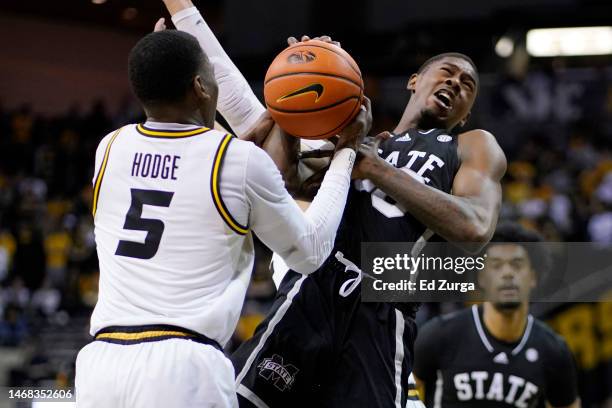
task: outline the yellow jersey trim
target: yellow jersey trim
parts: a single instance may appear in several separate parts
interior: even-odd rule
[[[141,124],[137,124],[136,128],[138,132],[146,136],[152,137],[163,138],[178,138],[189,137],[197,135],[202,134],[211,130],[211,129],[204,127],[200,127],[195,129],[183,131],[175,130],[155,130],[147,128]]]
[[[113,326],[103,329],[96,334],[94,340],[123,345],[130,345],[148,342],[154,342],[172,339],[180,339],[210,345],[220,351],[224,350],[217,341],[199,333],[176,326],[163,325],[125,326]]]
[[[248,226],[243,226],[236,221],[230,214],[221,197],[219,186],[220,176],[220,170],[227,148],[233,137],[231,134],[227,134],[222,140],[215,155],[213,165],[213,170],[211,176],[211,190],[215,206],[223,219],[230,228],[235,232],[241,235],[246,235],[249,231]]]
[[[106,339],[121,340],[140,340],[169,336],[190,337],[190,335],[186,333],[178,331],[144,331],[146,332],[134,333],[126,333],[122,332],[104,333],[96,335],[96,340]]]
[[[95,216],[97,209],[99,197],[100,190],[102,181],[107,165],[110,153],[111,146],[123,128],[123,127],[115,132],[112,136],[106,148],[101,166],[98,172],[94,186],[93,198],[92,209],[92,214],[95,218]]]

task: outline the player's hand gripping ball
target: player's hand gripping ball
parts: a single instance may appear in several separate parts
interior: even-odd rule
[[[309,40],[291,45],[279,54],[274,60],[267,71],[264,84],[264,97],[269,112],[278,125],[288,133],[297,137],[309,139],[324,139],[335,135],[355,117],[361,106],[364,87],[360,69],[351,56],[341,48],[333,44],[317,40]]]

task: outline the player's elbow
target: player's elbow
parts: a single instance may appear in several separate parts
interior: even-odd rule
[[[324,258],[317,256],[311,256],[313,257],[304,258],[299,262],[293,265],[292,269],[297,272],[303,274],[309,274],[314,272],[320,268],[324,262],[326,258]]]
[[[465,229],[459,243],[462,248],[466,251],[473,254],[479,253],[484,248],[491,238],[491,234],[488,228],[480,227],[482,226],[473,225],[470,227]]]
[[[292,268],[294,271],[304,275],[310,274],[317,270],[322,264],[323,263],[313,262],[309,260],[303,260],[303,261],[297,264],[295,264]]]
[[[479,244],[483,246],[487,244],[490,239],[490,233],[488,228],[478,226],[474,228],[470,231],[469,241],[474,243]]]
[[[333,246],[328,243],[323,243],[323,244],[310,247],[309,249],[303,251],[304,256],[300,256],[300,261],[293,265],[292,269],[297,272],[303,274],[309,274],[319,269],[330,255]]]

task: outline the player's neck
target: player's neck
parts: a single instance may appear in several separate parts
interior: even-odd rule
[[[483,303],[483,318],[484,324],[489,333],[498,340],[506,342],[515,342],[519,340],[523,334],[527,322],[528,308],[527,302],[523,302],[518,308],[511,310],[499,310],[490,302]]]
[[[199,126],[211,127],[215,124],[208,124],[203,118],[199,111],[190,111],[170,106],[165,106],[161,107],[148,107],[144,109],[148,120],[151,121],[163,123],[170,123],[189,124]]]
[[[419,107],[415,104],[408,103],[399,122],[393,131],[394,134],[400,134],[405,132],[410,129],[427,130],[444,126],[437,120],[429,120],[425,117],[421,107]],[[450,131],[450,128],[446,129]]]
[[[418,128],[418,121],[420,113],[415,109],[412,105],[408,104],[405,109],[399,122],[396,127],[393,131],[394,134],[399,134],[405,132],[409,129]]]

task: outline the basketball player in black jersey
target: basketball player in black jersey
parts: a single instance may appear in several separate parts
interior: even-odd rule
[[[475,407],[499,408],[506,407],[528,408],[535,407],[566,407],[576,408],[581,405],[577,397],[576,372],[572,356],[565,342],[542,322],[532,317],[528,312],[529,294],[535,285],[540,262],[546,257],[535,243],[542,240],[537,234],[526,230],[515,224],[500,225],[486,251],[487,257],[484,269],[480,272],[479,281],[489,302],[449,315],[435,318],[423,327],[416,342],[414,374],[420,387],[424,387],[427,406],[446,408]]]
[[[253,338],[244,343],[232,356],[237,376],[237,390],[241,406],[272,407],[403,407],[420,405],[409,383],[413,360],[413,346],[416,335],[415,304],[362,303],[360,295],[360,246],[362,242],[414,242],[420,239],[442,239],[462,244],[469,250],[478,250],[488,242],[495,228],[501,201],[500,180],[506,169],[506,160],[493,135],[481,129],[458,134],[455,129],[466,124],[478,91],[478,73],[470,57],[450,52],[431,58],[409,79],[407,88],[412,95],[400,121],[388,138],[363,146],[353,175],[357,180],[350,193],[333,254],[318,271],[307,277],[275,265],[275,275],[282,277],[275,302],[269,315],[258,327]],[[288,182],[295,173],[291,156],[273,156]]]

